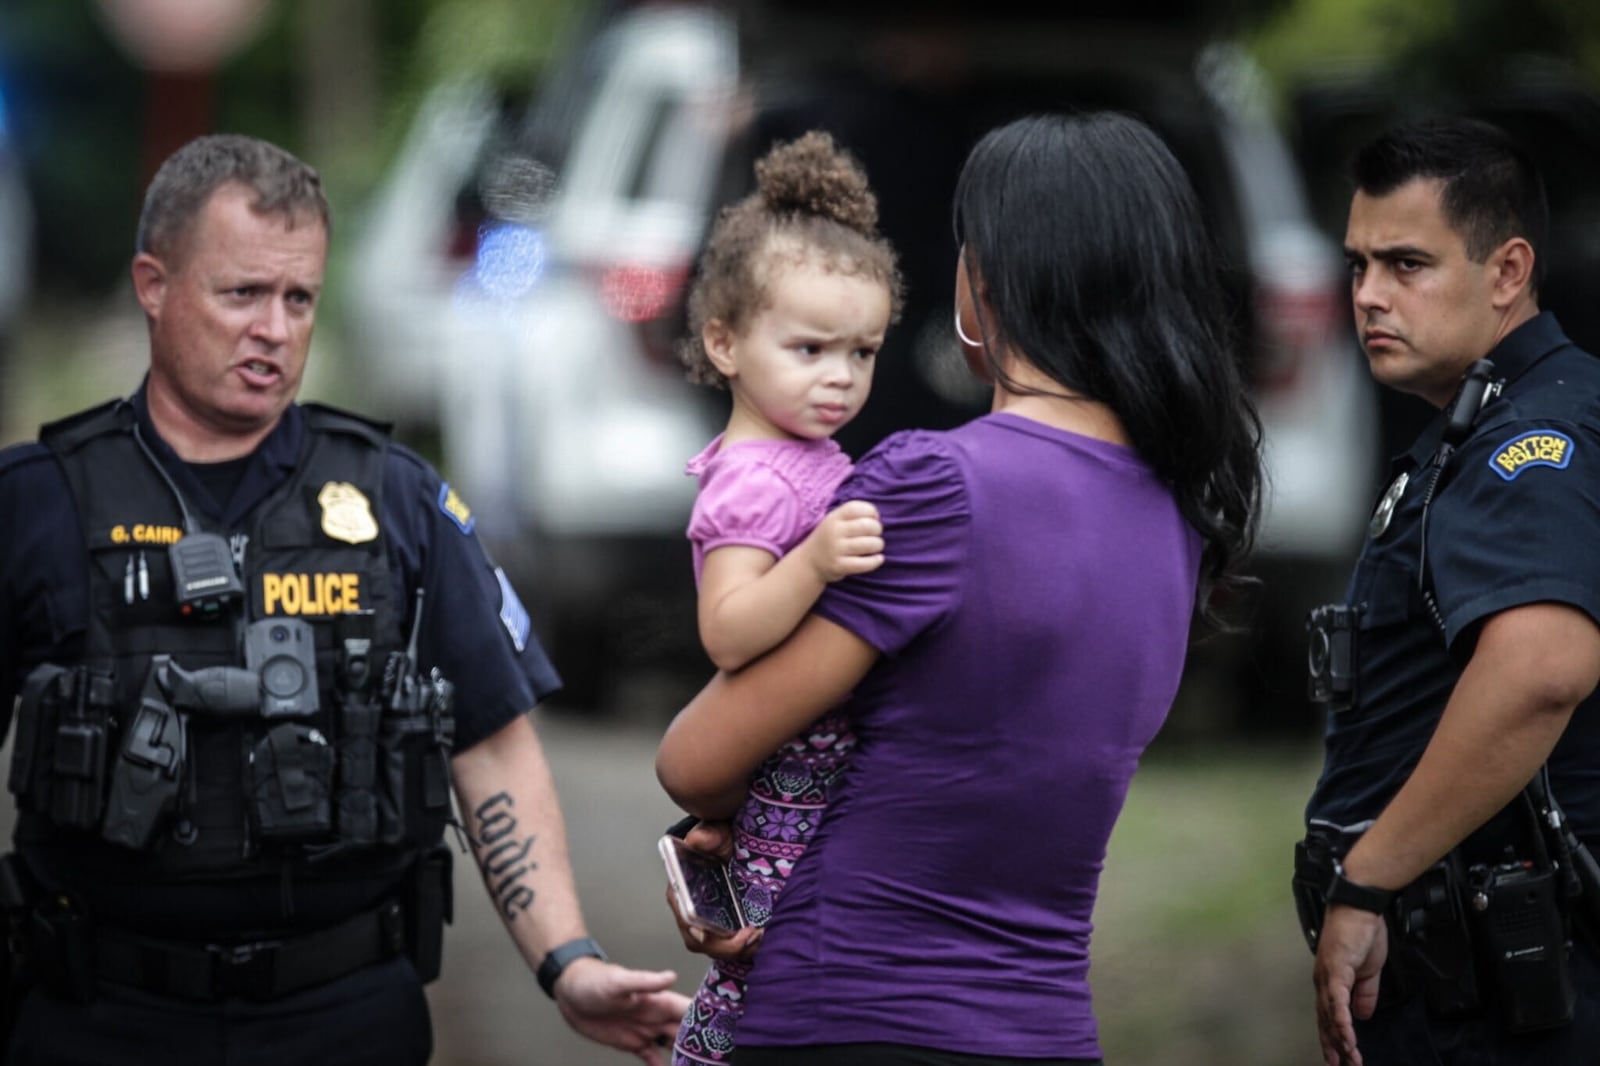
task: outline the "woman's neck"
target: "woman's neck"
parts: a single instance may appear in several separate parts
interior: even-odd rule
[[[1009,353],[1003,362],[1004,376],[995,382],[991,411],[1007,413],[1080,435],[1126,446],[1132,443],[1120,419],[1108,405],[1073,392],[1045,374],[1027,360]]]

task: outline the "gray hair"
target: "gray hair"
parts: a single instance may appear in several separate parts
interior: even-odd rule
[[[252,189],[256,196],[251,208],[260,214],[285,216],[291,223],[316,218],[331,236],[331,214],[317,171],[286,151],[259,138],[230,134],[200,136],[184,145],[163,162],[147,188],[136,237],[137,252],[171,256],[216,190],[227,184],[240,184]]]

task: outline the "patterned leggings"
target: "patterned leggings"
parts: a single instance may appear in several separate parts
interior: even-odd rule
[[[832,791],[848,761],[856,740],[843,716],[833,712],[818,720],[803,734],[792,739],[759,766],[750,783],[748,797],[734,820],[733,878],[748,925],[766,926],[783,884],[815,834]],[[676,1035],[673,1066],[701,1066],[727,1063],[734,1049],[734,1031],[743,1011],[747,979],[753,963],[713,961]]]

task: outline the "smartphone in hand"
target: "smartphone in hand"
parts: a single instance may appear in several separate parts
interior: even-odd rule
[[[689,848],[681,839],[668,835],[659,839],[658,848],[666,870],[668,882],[680,912],[691,925],[715,932],[731,934],[746,925],[727,864],[715,857]]]

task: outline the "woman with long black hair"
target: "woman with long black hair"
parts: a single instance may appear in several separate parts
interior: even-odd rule
[[[1213,253],[1190,183],[1166,146],[1143,123],[1117,114],[1029,117],[989,133],[968,156],[956,193],[956,323],[970,367],[994,387],[991,413],[948,432],[899,432],[862,459],[835,497],[873,502],[884,526],[885,564],[833,584],[787,643],[737,673],[720,675],[673,721],[657,756],[659,779],[688,812],[716,820],[738,808],[749,772],[782,741],[842,701],[859,738],[852,764],[760,942],[734,1061],[740,1064],[1097,1063],[1101,1057],[1088,983],[1090,919],[1106,845],[1140,756],[1163,722],[1178,688],[1192,622],[1252,543],[1260,503],[1259,425],[1241,386]]]

